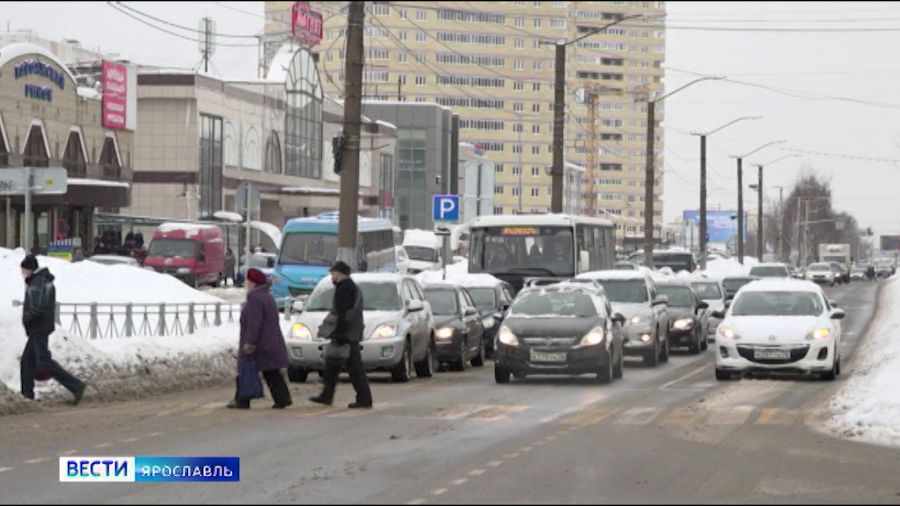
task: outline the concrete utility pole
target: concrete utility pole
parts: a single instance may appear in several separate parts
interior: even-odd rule
[[[787,142],[783,140],[769,142],[743,155],[731,156],[737,159],[738,183],[738,236],[737,240],[739,261],[743,265],[744,257],[743,251],[744,243],[743,231],[744,227],[743,218],[743,196],[742,173],[742,160],[747,157],[769,146],[776,144],[781,144]],[[760,186],[760,193],[763,191]]]
[[[345,140],[341,165],[338,248],[338,259],[347,263],[355,269],[359,266],[356,256],[357,246],[360,140],[362,87],[364,43],[363,34],[365,7],[363,1],[351,1],[349,7],[347,38],[347,56],[345,66],[346,81],[345,86],[343,133]]]
[[[764,247],[763,222],[764,217],[763,208],[763,165],[758,165],[758,214],[757,237],[757,255],[759,262],[763,262]]]
[[[551,213],[563,213],[564,161],[565,96],[566,46],[565,41],[558,41],[555,50],[554,116],[552,178],[551,187],[552,191],[551,208]]]

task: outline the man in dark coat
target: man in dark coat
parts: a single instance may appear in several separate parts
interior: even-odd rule
[[[45,268],[39,268],[36,257],[29,255],[23,261],[20,267],[26,283],[26,291],[23,308],[23,323],[28,339],[20,362],[22,395],[30,400],[35,398],[34,390],[35,376],[39,373],[50,376],[61,384],[74,395],[74,404],[78,405],[86,388],[85,384],[67,372],[56,362],[52,360],[49,348],[49,336],[55,331],[55,320],[56,298],[53,275]]]
[[[347,367],[356,393],[356,401],[348,406],[352,409],[371,409],[373,402],[362,359],[360,346],[364,331],[363,309],[364,305],[362,294],[350,276],[351,272],[350,266],[343,262],[337,262],[331,269],[332,282],[335,286],[332,312],[335,317],[335,327],[330,339],[336,346],[349,345],[350,351]],[[338,376],[343,364],[336,360],[327,360],[323,379],[324,385],[322,392],[319,396],[311,398],[312,402],[328,405],[332,405]]]
[[[245,360],[254,360],[257,371],[261,371],[274,400],[273,409],[282,409],[292,404],[290,393],[280,369],[288,367],[287,351],[279,320],[279,312],[270,291],[265,274],[256,269],[249,269],[247,276],[247,300],[242,309],[240,320],[240,337],[238,353],[238,371]],[[235,400],[228,404],[229,409],[250,409],[250,399],[239,399],[236,392]]]

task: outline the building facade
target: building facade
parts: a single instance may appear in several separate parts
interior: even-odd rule
[[[597,213],[618,222],[620,235],[642,236],[647,98],[662,91],[665,59],[664,2],[633,2],[527,1],[480,3],[436,2],[367,2],[365,41],[366,53],[365,94],[409,102],[434,102],[451,107],[460,117],[460,141],[479,146],[496,162],[495,205],[502,213],[548,211],[551,198],[550,178],[545,169],[552,164],[554,48],[545,42],[575,39],[626,16],[639,14],[658,23],[627,21],[567,47],[567,119],[564,158],[593,172],[595,193]],[[327,92],[340,96],[343,90],[344,48],[346,23],[345,2],[311,2],[325,16],[325,38],[319,49]],[[291,2],[266,2],[266,32],[272,46],[288,34]],[[589,119],[587,107],[574,98],[577,88],[605,89],[598,102],[594,129],[597,154],[593,168],[589,167],[588,146]],[[658,227],[662,219],[663,129],[656,128],[657,166],[655,221]],[[664,117],[663,103],[656,110],[658,125]]]
[[[133,133],[130,128],[104,127],[102,96],[96,89],[80,87],[75,75],[50,51],[40,46],[27,43],[14,43],[0,48],[0,170],[22,167],[64,167],[67,173],[68,189],[66,194],[53,196],[34,196],[32,212],[32,244],[24,244],[24,203],[22,197],[3,197],[0,211],[0,243],[7,247],[46,248],[54,241],[74,240],[88,253],[92,252],[94,235],[94,215],[96,211],[115,212],[131,204],[132,158]]]
[[[135,146],[135,183],[133,205],[123,212],[132,215],[184,220],[208,219],[218,211],[243,212],[235,206],[235,192],[242,182],[250,182],[261,191],[261,211],[253,218],[280,226],[290,218],[308,216],[338,209],[340,178],[335,172],[330,140],[342,130],[342,105],[324,96],[313,56],[306,50],[286,47],[276,55],[266,79],[254,81],[224,81],[197,74],[143,71],[138,80],[138,105],[140,120]],[[392,210],[382,188],[391,187],[397,134],[391,125],[365,120],[362,125],[362,148],[360,154],[360,214],[370,216],[388,215]]]

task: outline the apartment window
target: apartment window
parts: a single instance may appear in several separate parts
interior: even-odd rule
[[[372,13],[377,16],[388,16],[390,12],[390,6],[386,4],[374,3],[372,7]]]
[[[535,187],[531,188],[531,196],[536,198],[539,197],[540,197],[540,188],[538,187]]]
[[[399,33],[399,37],[401,41],[407,41],[408,35],[406,31],[400,31]]]
[[[523,126],[521,123],[517,123],[513,125],[513,132],[515,133],[519,133],[523,132]]]
[[[427,102],[427,97],[416,97],[415,100],[416,103],[422,103]]]
[[[408,63],[408,54],[404,52],[402,52],[398,54],[398,62],[404,64]]]
[[[398,9],[398,14],[401,20],[402,19],[407,19],[407,10],[405,9]]]
[[[460,44],[469,44],[488,45],[503,46],[506,42],[504,36],[487,33],[453,32],[437,32],[437,40],[441,42]]]
[[[524,110],[524,104],[520,102],[517,102],[513,104],[513,108],[514,112],[523,112]]]
[[[538,167],[532,167],[531,169],[531,173],[532,177],[539,177],[540,175],[540,168]]]
[[[541,1],[534,1],[533,4],[534,7],[540,7],[541,5]]]
[[[505,147],[504,143],[500,142],[484,142],[480,144],[484,152],[500,152],[504,151]]]
[[[495,167],[495,173],[498,174],[503,174],[504,172],[504,165],[502,164],[496,164]]]
[[[326,62],[330,62],[329,63],[333,61],[333,52],[329,52],[331,51],[327,52],[325,56]]]
[[[519,187],[512,187],[512,196],[517,197],[519,196],[521,192]]]
[[[525,24],[525,18],[523,17],[517,17],[514,19],[515,25],[515,27],[520,28],[524,28]]]
[[[479,23],[505,24],[506,16],[496,14],[468,12],[456,10],[446,10],[442,9],[438,11],[438,19],[444,21],[460,22]]]
[[[538,145],[533,145],[532,148],[532,154],[535,155],[539,155],[540,153],[540,146]]]
[[[533,48],[537,50],[542,49],[542,45],[540,40],[536,39],[534,40],[533,41]]]
[[[513,147],[513,153],[516,154],[521,154],[522,152],[522,145],[520,144],[514,144]]]
[[[513,90],[516,91],[523,91],[524,89],[524,83],[521,81],[515,81],[513,85]]]
[[[539,113],[540,111],[540,103],[535,103],[532,105],[532,109],[533,113]]]
[[[503,195],[504,193],[504,187],[501,185],[495,185],[494,191],[496,195]]]
[[[425,42],[426,40],[426,36],[425,32],[419,31],[417,32],[416,33],[416,42]]]
[[[416,62],[420,64],[425,64],[427,61],[427,55],[424,53],[417,53],[416,56]]]
[[[504,79],[489,77],[479,77],[461,76],[453,74],[448,75],[437,75],[437,83],[443,85],[466,86],[470,86],[482,88],[502,88],[506,85]]]
[[[540,71],[541,69],[541,61],[539,60],[534,60],[533,63],[533,70],[536,71]]]
[[[533,24],[534,28],[541,28],[541,18],[536,18],[533,20]]]
[[[551,28],[558,29],[566,29],[567,27],[567,20],[564,18],[555,18],[551,19]]]
[[[407,83],[407,77],[405,74],[401,74],[397,76],[401,85],[406,85]]]
[[[501,207],[494,207],[494,214],[497,215],[502,215],[503,213],[503,208]]]
[[[466,55],[458,53],[436,53],[436,61],[439,63],[444,63],[460,65],[475,65],[483,67],[492,67],[501,68],[505,66],[506,61],[503,57],[488,55]]]
[[[512,175],[517,176],[521,174],[521,166],[515,165],[513,166],[512,167]]]
[[[427,76],[422,75],[418,75],[417,74],[415,84],[416,82],[416,86],[425,86],[427,83]]]
[[[523,39],[514,39],[514,45],[515,49],[524,49],[525,44]]]
[[[517,59],[514,64],[514,68],[519,71],[524,70],[524,61],[519,59]]]
[[[427,17],[428,13],[427,10],[422,9],[418,9],[416,15],[417,20],[422,21],[427,21]]]
[[[532,125],[532,133],[535,134],[540,134],[540,131],[541,129],[539,124],[536,124]]]
[[[540,92],[541,88],[541,84],[538,82],[534,82],[532,86],[534,92]]]

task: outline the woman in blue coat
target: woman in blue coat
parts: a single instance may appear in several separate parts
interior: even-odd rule
[[[288,367],[287,351],[283,335],[281,331],[277,306],[270,292],[270,288],[265,274],[256,269],[249,269],[247,273],[247,299],[242,309],[240,320],[240,339],[238,353],[238,371],[245,361],[251,360],[255,362],[257,371],[261,371],[274,400],[273,409],[282,409],[292,404],[290,393],[280,369]],[[229,409],[250,409],[250,399],[240,399],[236,391],[235,400],[228,404]]]

